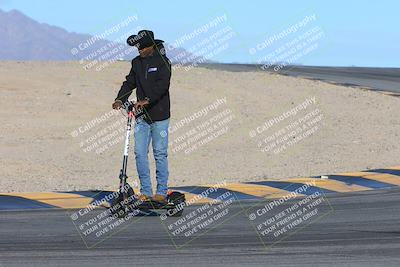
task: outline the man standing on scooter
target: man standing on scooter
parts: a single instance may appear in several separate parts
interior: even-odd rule
[[[170,103],[169,90],[171,74],[171,64],[165,53],[162,40],[154,39],[153,31],[143,30],[136,35],[130,36],[127,41],[129,45],[137,47],[139,51],[139,55],[132,60],[132,66],[130,71],[122,85],[112,106],[113,109],[119,109],[126,103],[133,90],[136,88],[136,93],[137,101],[135,105],[135,110],[139,111],[136,115],[136,121],[134,134],[135,142],[134,150],[136,161],[136,165],[141,186],[141,190],[140,200],[145,201],[153,200],[160,202],[165,202],[168,188],[168,178],[169,174],[168,167],[168,130],[170,114]],[[156,194],[153,196],[148,157],[148,151],[151,140],[156,166],[156,173],[157,187]]]

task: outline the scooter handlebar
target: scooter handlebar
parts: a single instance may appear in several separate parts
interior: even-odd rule
[[[134,109],[135,102],[130,100],[128,100],[124,105],[125,110],[128,112],[133,111]]]

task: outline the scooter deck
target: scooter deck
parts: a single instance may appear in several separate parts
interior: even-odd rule
[[[138,199],[131,204],[131,208],[132,207],[142,210],[146,210],[165,209],[172,209],[176,207],[176,205],[172,203],[164,202],[150,201],[140,202]]]
[[[153,200],[147,201],[142,201],[134,197],[133,190],[130,198],[123,200],[120,195],[113,204],[112,202],[110,209],[112,210],[112,214],[118,214],[118,217],[124,217],[127,213],[135,212],[135,216],[159,216],[161,215],[155,211],[158,210],[166,210],[164,215],[168,216],[179,217],[182,215],[185,204],[184,199],[184,195],[178,192],[173,192],[169,197],[168,202],[158,202]]]

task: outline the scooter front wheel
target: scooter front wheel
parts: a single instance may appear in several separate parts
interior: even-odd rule
[[[111,201],[110,208],[109,208],[112,215],[116,215],[120,218],[124,218],[129,212],[129,206],[131,202],[130,199],[134,196],[134,192],[132,188],[129,186],[125,197],[123,196],[122,192],[118,192],[118,195]]]

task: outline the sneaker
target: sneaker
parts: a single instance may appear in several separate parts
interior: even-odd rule
[[[157,202],[166,203],[167,201],[167,200],[166,196],[157,194],[155,194],[152,198],[152,200]]]
[[[151,201],[151,198],[149,196],[142,194],[138,196],[138,200],[140,200],[142,202],[146,202]]]

